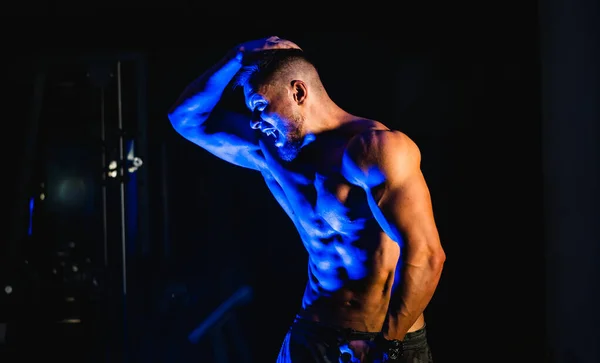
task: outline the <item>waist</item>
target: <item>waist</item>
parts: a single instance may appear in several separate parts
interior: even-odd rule
[[[339,328],[348,328],[361,331],[380,331],[387,315],[388,297],[381,296],[377,299],[372,298],[364,299],[354,297],[347,299],[341,299],[338,297],[324,297],[322,296],[308,304],[304,304],[297,316],[304,319],[318,323]]]
[[[389,274],[386,280],[376,283],[367,280],[347,282],[336,291],[331,292],[324,289],[314,280],[308,283],[303,299],[302,309],[298,314],[307,319],[343,327],[349,327],[359,330],[379,330],[386,316],[391,294],[391,288],[393,275]]]
[[[291,328],[293,330],[301,331],[305,334],[309,332],[325,339],[333,339],[339,342],[346,342],[358,340],[374,342],[382,337],[381,331],[365,331],[348,328],[310,320],[298,315],[294,321]],[[419,349],[424,347],[428,344],[425,324],[420,329],[407,333],[403,340],[404,350]]]
[[[291,328],[293,332],[295,330],[300,330],[304,332],[309,332],[325,338],[327,337],[342,342],[346,342],[356,340],[373,341],[381,335],[381,331],[365,331],[318,321],[311,320],[299,314],[294,321]]]

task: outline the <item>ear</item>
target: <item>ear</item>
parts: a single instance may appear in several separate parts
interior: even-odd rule
[[[305,82],[301,80],[293,80],[291,83],[293,95],[295,102],[299,105],[301,105],[305,101],[307,96],[308,90],[307,86]]]

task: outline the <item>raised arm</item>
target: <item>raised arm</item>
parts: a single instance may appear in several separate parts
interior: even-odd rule
[[[260,161],[260,154],[255,131],[250,128],[250,114],[246,114],[229,110],[225,106],[227,102],[222,102],[228,86],[242,66],[244,55],[261,50],[270,49],[281,49],[297,47],[294,43],[276,37],[269,37],[243,43],[234,47],[220,60],[185,88],[183,92],[169,111],[168,117],[175,130],[185,138],[210,152],[217,157],[236,165],[257,170],[256,163]]]
[[[413,141],[399,131],[375,131],[358,137],[351,141],[344,158],[344,172],[348,180],[362,187],[366,190],[371,208],[382,228],[391,239],[399,243],[401,250],[400,261],[401,265],[398,288],[393,291],[388,312],[388,318],[384,333],[387,339],[402,339],[424,310],[432,297],[439,281],[445,258],[434,219],[429,191],[420,168],[420,151]]]

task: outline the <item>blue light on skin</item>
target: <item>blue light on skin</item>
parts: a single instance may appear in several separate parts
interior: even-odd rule
[[[361,233],[366,227],[366,221],[350,221],[343,218],[347,211],[340,207],[339,202],[336,198],[328,196],[326,189],[319,186],[318,177],[315,183],[319,207],[317,211],[302,206],[307,203],[304,195],[298,191],[294,176],[287,170],[280,170],[278,160],[271,159],[270,150],[258,140],[272,175],[279,183],[283,193],[275,199],[292,211],[292,219],[297,218],[296,227],[301,229],[300,233],[310,254],[309,270],[314,278],[309,279],[310,289],[303,300],[303,306],[309,306],[312,300],[317,297],[312,293],[327,291],[332,292],[342,288],[345,280],[359,280],[367,276],[368,270],[364,263],[368,252],[353,246],[351,242],[360,238]],[[278,112],[284,107],[278,107],[279,104],[270,105],[265,97],[246,84],[244,88],[246,106],[252,114],[250,127],[263,133],[270,138],[274,138],[274,145],[278,148],[284,147],[289,132],[294,130],[293,117],[285,117]],[[356,166],[347,170],[349,179],[364,188],[368,195],[368,203],[376,220],[386,221],[372,196],[371,187],[379,186],[385,181],[385,177],[381,171],[375,168],[365,171]],[[391,234],[398,243],[401,239],[392,226],[387,223],[382,227]],[[315,140],[315,135],[302,135],[302,147]],[[345,164],[354,164],[349,160],[345,159]]]

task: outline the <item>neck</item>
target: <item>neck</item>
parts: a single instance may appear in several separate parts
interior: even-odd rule
[[[334,130],[356,118],[355,116],[345,111],[331,100],[327,100],[326,102],[322,102],[310,108],[304,125],[305,129],[305,139],[309,141],[305,144],[312,142],[320,134]]]

